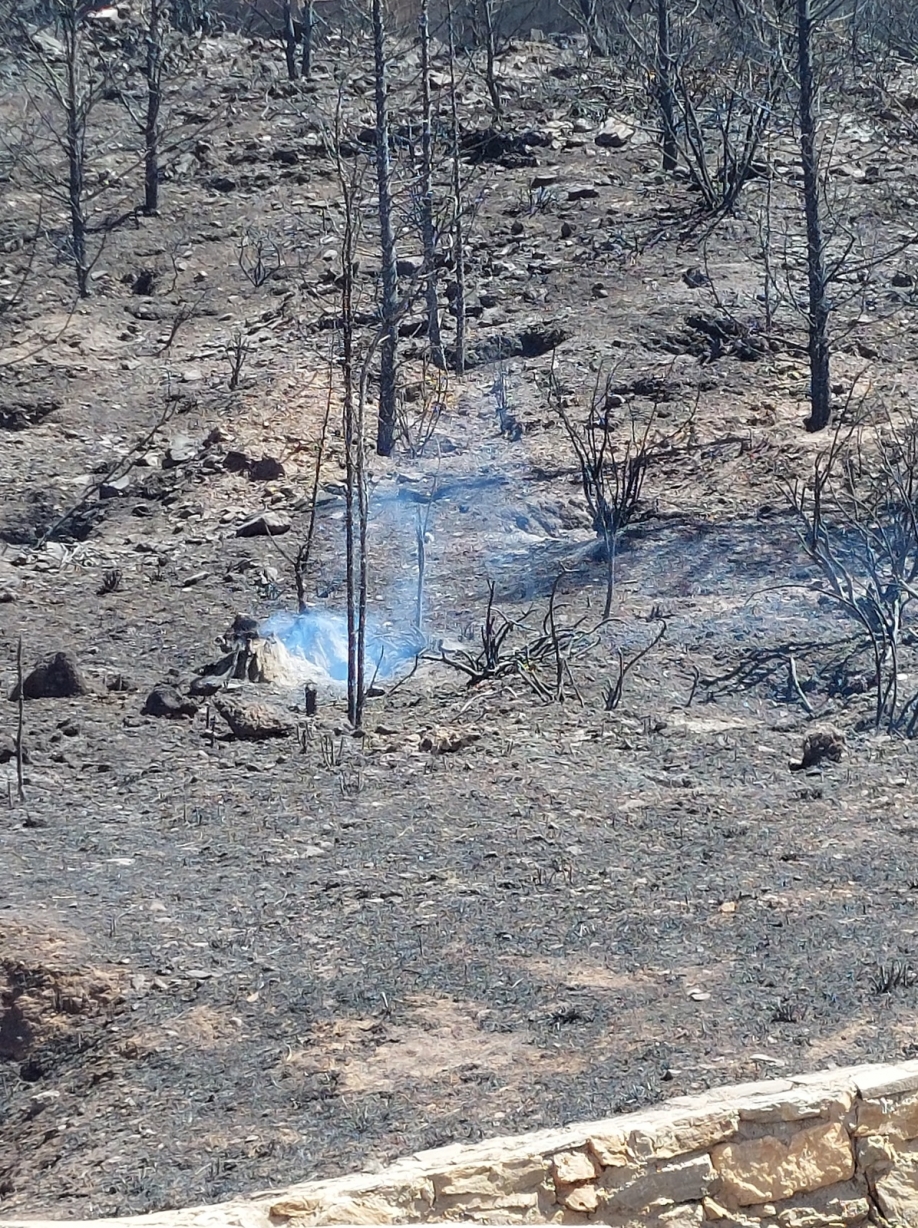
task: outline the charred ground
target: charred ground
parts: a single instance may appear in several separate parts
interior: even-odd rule
[[[474,347],[538,326],[566,334],[554,357],[511,358],[448,383],[434,446],[372,464],[372,604],[397,625],[413,592],[415,511],[431,493],[426,621],[433,634],[473,642],[492,578],[500,608],[537,634],[559,572],[558,619],[600,621],[604,568],[582,558],[592,538],[573,455],[547,391],[551,363],[571,414],[584,414],[599,366],[615,373],[622,410],[673,423],[673,444],[652,463],[640,520],[621,546],[613,618],[574,669],[565,703],[540,701],[522,676],[475,687],[434,661],[370,704],[363,739],[346,734],[340,695],[323,692],[314,721],[296,710],[303,696],[259,686],[258,696],[290,711],[301,735],[260,745],[211,736],[204,718],[161,720],[140,713],[153,684],[187,685],[239,610],[259,618],[296,605],[289,555],[306,530],[314,451],[325,406],[340,191],[324,145],[337,94],[327,64],[310,87],[285,85],[276,48],[226,35],[206,41],[185,105],[207,128],[163,189],[162,216],[112,228],[93,272],[93,298],[71,310],[67,269],[42,246],[6,352],[0,410],[2,743],[10,790],[0,838],[0,1212],[87,1215],[165,1208],[381,1162],[412,1149],[616,1112],[714,1083],[916,1052],[914,954],[918,879],[913,745],[859,728],[870,699],[832,691],[850,627],[813,592],[781,484],[809,472],[823,441],[804,434],[806,363],[793,316],[784,345],[757,343],[757,229],[750,206],[712,227],[686,184],[662,176],[641,126],[620,150],[594,142],[609,114],[639,120],[634,91],[572,50],[520,41],[503,58],[508,131],[540,130],[549,143],[484,167],[470,250]],[[874,218],[878,240],[906,232],[916,190],[914,131],[867,89],[840,118],[835,158],[858,216]],[[906,247],[872,271],[872,308],[860,311],[835,356],[840,398],[862,372],[893,414],[914,405],[913,251]],[[88,680],[89,695],[25,703],[25,801],[17,802],[13,759],[15,653],[21,635],[27,668],[51,651],[70,651]],[[340,445],[334,438],[322,482],[310,596],[334,610],[342,606]],[[787,682],[791,655],[819,719],[846,733],[845,758],[794,773],[813,723]],[[240,240],[257,229],[283,250],[277,272],[256,288],[239,267]],[[602,691],[617,664],[650,642],[663,619],[667,636],[628,676],[619,708],[605,712]],[[265,507],[291,521],[284,537],[236,538],[236,526]],[[134,447],[144,455],[121,488],[80,498]],[[25,230],[36,201],[7,184],[10,237]],[[228,350],[238,329],[250,347],[238,389],[228,393]],[[369,106],[369,80],[358,77],[345,101],[355,131]],[[501,432],[493,387],[502,375],[520,431]],[[228,453],[280,460],[284,475],[261,480]],[[97,138],[128,161],[114,103]],[[468,83],[467,126],[487,125],[485,91]],[[79,516],[40,547],[45,532],[79,503]],[[195,306],[164,352],[177,313]]]

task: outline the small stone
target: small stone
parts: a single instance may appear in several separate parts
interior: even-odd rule
[[[568,202],[573,202],[597,198],[600,195],[598,189],[592,185],[576,185],[568,189],[567,198]]]
[[[38,665],[23,680],[22,693],[24,699],[63,698],[71,698],[88,694],[89,689],[72,655],[66,652],[57,652]],[[10,696],[11,700],[19,700],[19,688],[17,684]]]
[[[104,500],[114,498],[126,494],[130,488],[132,480],[130,474],[126,474],[119,477],[103,482],[99,488],[99,497]]]
[[[264,511],[249,518],[237,527],[235,535],[243,538],[263,536],[278,536],[290,531],[292,523],[289,517],[282,513],[271,511]]]
[[[616,120],[609,120],[597,134],[595,138],[596,145],[605,148],[621,148],[628,144],[634,134],[634,128],[624,122]]]
[[[398,276],[404,278],[411,278],[419,276],[424,268],[424,260],[422,256],[414,256],[412,257],[404,257],[397,260],[396,269]]]
[[[570,223],[565,221],[562,225],[560,230],[561,238],[565,240],[571,238],[574,234],[574,228]]]
[[[263,456],[260,460],[252,461],[249,470],[250,479],[261,481],[279,480],[285,476],[285,471],[281,462],[273,457]]]
[[[562,1152],[553,1157],[553,1175],[556,1183],[568,1185],[586,1181],[593,1181],[598,1174],[596,1164],[592,1156],[585,1152]]]
[[[163,469],[171,469],[194,460],[198,453],[198,445],[188,436],[178,436],[171,442],[163,459],[162,464]]]
[[[584,1214],[590,1214],[598,1209],[598,1196],[595,1186],[587,1184],[572,1188],[561,1195],[561,1201],[569,1210]]]
[[[142,710],[142,714],[158,718],[174,719],[195,716],[198,710],[198,705],[194,700],[183,696],[177,689],[170,685],[164,683],[156,685],[148,695]]]

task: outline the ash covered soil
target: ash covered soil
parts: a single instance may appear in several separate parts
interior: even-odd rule
[[[611,617],[571,666],[563,701],[538,695],[524,674],[474,685],[434,659],[368,702],[363,738],[348,734],[340,690],[319,688],[317,717],[306,717],[300,689],[251,683],[236,690],[287,714],[297,733],[263,743],[234,739],[205,701],[196,715],[162,720],[141,712],[156,683],[186,690],[238,612],[262,619],[297,607],[291,560],[307,531],[315,455],[326,405],[342,209],[335,165],[317,137],[335,117],[334,47],[309,86],[285,84],[276,47],[224,34],[200,45],[202,72],[176,89],[171,107],[205,123],[163,185],[161,215],[112,228],[94,267],[92,298],[72,308],[68,268],[43,241],[5,353],[1,408],[0,727],[0,1215],[89,1216],[163,1209],[382,1163],[416,1149],[618,1113],[720,1083],[918,1053],[915,987],[878,994],[877,968],[913,958],[918,905],[913,745],[861,728],[871,700],[831,685],[852,631],[814,590],[782,489],[808,473],[825,440],[803,432],[807,378],[799,316],[787,312],[782,339],[761,346],[760,182],[714,227],[685,181],[661,176],[636,91],[574,49],[516,41],[501,61],[509,131],[546,135],[516,163],[485,162],[474,171],[479,201],[469,241],[472,346],[537,325],[566,334],[552,355],[482,365],[440,386],[437,431],[421,455],[370,456],[370,608],[396,634],[411,618],[418,508],[427,519],[426,627],[474,653],[490,583],[519,644],[540,633],[554,582],[558,623],[600,624],[606,571],[587,557],[592,535],[574,456],[548,389],[551,364],[569,415],[583,419],[599,369],[614,373],[622,415],[671,427],[673,440],[651,462],[639,521],[620,544]],[[917,191],[914,129],[867,91],[834,101],[840,132],[834,154],[849,209],[894,247]],[[914,407],[913,248],[904,246],[873,271],[833,360],[840,399],[860,372],[893,414]],[[307,595],[322,610],[344,609],[341,441],[334,379],[332,433],[324,464]],[[25,702],[25,800],[18,800],[12,747],[18,637],[27,671],[50,652],[72,653],[89,693]],[[239,267],[242,240],[258,232],[281,252],[274,273],[256,288]],[[130,162],[129,130],[113,102],[98,112],[98,157]],[[805,736],[830,724],[847,738],[842,760],[798,771]],[[771,149],[778,217],[797,218],[792,145]],[[348,125],[365,123],[373,93],[356,60],[343,101]],[[37,199],[9,182],[3,229],[25,234]],[[464,77],[463,124],[486,127],[488,99],[477,75]],[[238,525],[267,508],[291,525],[281,537],[236,537]],[[604,688],[665,624],[665,637],[628,672],[618,708],[605,710]],[[404,340],[405,383],[431,386],[419,339]],[[359,279],[364,304],[376,294],[370,207]],[[142,460],[104,500],[92,489],[128,453]],[[230,393],[228,351],[238,330],[249,347],[239,386]],[[611,115],[635,128],[618,150],[594,139]],[[393,88],[410,96],[417,53],[403,47]],[[229,454],[281,462],[260,480]],[[792,656],[816,717],[787,686]],[[500,430],[498,380],[518,426]],[[742,344],[709,323],[739,319]],[[2,258],[11,279],[26,257],[13,249]],[[15,77],[1,103],[16,106]]]

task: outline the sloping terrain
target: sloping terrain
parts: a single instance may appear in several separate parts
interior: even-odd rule
[[[225,34],[200,45],[198,72],[177,84],[170,105],[193,129],[163,186],[162,214],[107,229],[92,273],[92,298],[72,306],[69,265],[43,242],[5,349],[0,409],[1,768],[8,801],[0,827],[0,1214],[101,1215],[161,1209],[372,1165],[418,1148],[594,1118],[732,1080],[914,1054],[916,884],[913,746],[860,727],[871,698],[832,688],[852,629],[814,590],[784,493],[827,442],[804,433],[807,378],[799,315],[791,309],[762,344],[760,203],[772,191],[776,231],[799,218],[790,136],[770,150],[776,177],[751,184],[735,214],[712,226],[686,181],[662,176],[636,88],[551,42],[516,43],[502,60],[507,132],[543,134],[522,156],[470,166],[476,203],[469,241],[470,341],[482,361],[529,328],[562,331],[554,352],[487,363],[440,383],[436,433],[420,454],[371,459],[370,594],[373,615],[395,636],[412,621],[418,507],[426,518],[426,630],[474,655],[491,582],[518,646],[540,635],[555,581],[557,623],[595,630],[587,653],[572,660],[562,703],[534,690],[529,669],[476,685],[434,658],[369,702],[363,737],[349,735],[340,688],[322,687],[311,718],[301,689],[254,683],[239,690],[287,714],[297,734],[262,742],[233,739],[205,700],[196,715],[165,719],[142,712],[156,683],[186,690],[238,612],[260,620],[297,607],[291,560],[308,529],[316,450],[329,397],[333,411],[306,596],[324,610],[344,610],[342,456],[336,376],[329,377],[343,213],[335,161],[327,150],[339,93],[331,69],[352,54],[344,105],[349,133],[372,120],[372,83],[355,52],[332,44],[311,85],[284,83],[277,48]],[[859,380],[895,415],[914,409],[914,132],[866,91],[837,106],[836,180],[881,259],[849,305],[833,366],[840,403]],[[612,373],[623,426],[652,416],[672,434],[649,467],[640,516],[617,554],[611,620],[601,620],[606,582],[556,398],[581,421],[600,371]],[[25,799],[17,798],[14,691],[19,637],[26,671],[53,651],[73,654],[87,693],[24,702]],[[114,101],[100,105],[94,157],[129,166],[136,137]],[[6,183],[7,279],[23,261],[14,239],[38,212],[38,194]],[[798,771],[806,735],[831,724],[846,736],[843,758]],[[378,269],[369,188],[358,278],[362,310],[374,307]],[[408,417],[434,379],[411,337],[404,341]],[[487,92],[471,74],[463,83],[464,124],[485,128]],[[290,525],[282,536],[236,536],[240,524],[267,509]],[[405,45],[395,64],[394,94],[409,106],[417,51]],[[625,675],[620,704],[606,711],[605,687],[666,625],[664,638]],[[611,116],[634,128],[619,149],[595,141]],[[259,241],[271,275],[252,285],[252,252]],[[400,254],[416,258],[420,243],[404,219]],[[792,658],[816,720],[787,679]],[[240,343],[245,351],[237,388],[227,388]],[[2,95],[7,117],[17,104],[16,77]],[[97,207],[116,215],[120,187]],[[553,693],[550,659],[538,676]]]

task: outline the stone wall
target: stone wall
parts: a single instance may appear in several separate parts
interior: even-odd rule
[[[721,1228],[834,1228],[870,1223],[899,1228],[918,1228],[918,1060],[891,1066],[863,1066],[717,1089],[695,1097],[682,1097],[643,1112],[471,1145],[446,1147],[409,1156],[379,1172],[303,1184],[227,1204],[97,1224],[154,1228],[292,1228],[309,1224],[357,1224],[421,1222],[603,1224],[623,1228],[696,1228],[709,1222]]]

